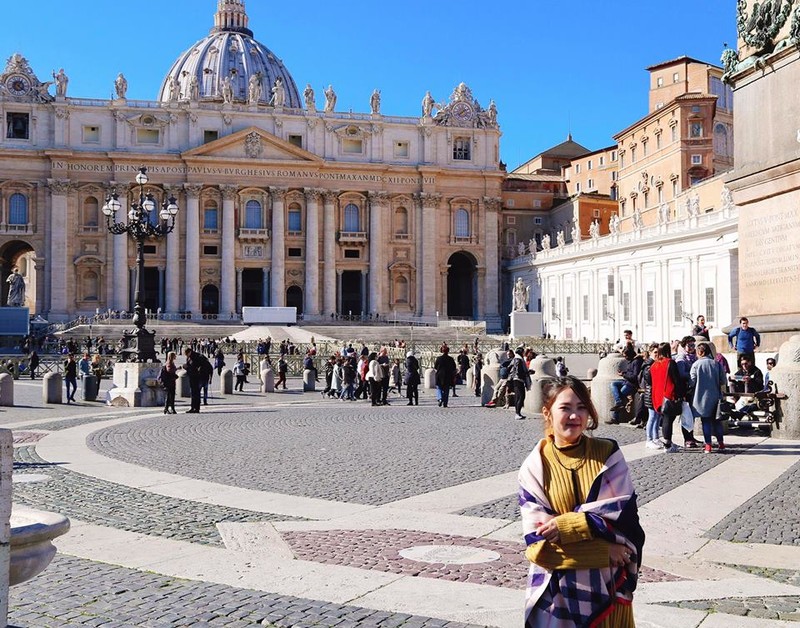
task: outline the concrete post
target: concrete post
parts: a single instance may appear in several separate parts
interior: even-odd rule
[[[178,371],[178,378],[176,388],[176,393],[178,397],[184,399],[191,398],[191,392],[188,374],[186,371],[182,369]]]
[[[261,391],[263,393],[272,393],[275,391],[274,380],[274,372],[267,360],[262,360],[260,367]]]
[[[546,383],[556,378],[555,363],[553,359],[543,356],[537,356],[531,363],[531,368],[534,372],[531,377],[531,390],[527,391],[524,406],[533,418],[543,418],[542,410],[544,403],[544,399],[543,388]]]
[[[220,393],[223,395],[229,395],[233,394],[233,384],[234,376],[232,370],[228,368],[224,368],[221,373],[219,378],[220,382]]]
[[[306,368],[303,372],[303,392],[315,392],[316,388],[315,373],[316,372]]]
[[[52,372],[43,376],[43,403],[48,404],[61,404],[63,401],[63,383],[62,376],[60,373]]]
[[[771,370],[771,379],[775,384],[776,392],[786,394],[788,399],[780,401],[778,419],[772,432],[772,436],[776,438],[795,440],[800,439],[800,335],[794,335],[780,346],[776,367]]]
[[[12,504],[13,439],[11,430],[3,429],[0,432],[0,625],[4,628],[7,624],[10,562],[10,520]]]
[[[0,376],[0,406],[7,407],[13,407],[14,403],[14,379],[12,375],[8,373],[2,373]]]
[[[598,372],[591,384],[591,397],[597,411],[600,422],[612,422],[612,414],[611,409],[615,402],[610,387],[611,382],[624,379],[619,374],[619,370],[626,362],[622,356],[616,354],[612,354],[600,360],[598,364]]]
[[[98,387],[98,378],[93,374],[86,374],[82,380],[82,399],[85,401],[95,401],[97,397]]]
[[[434,368],[430,368],[425,370],[423,380],[424,388],[428,390],[432,390],[436,388],[436,372]]]
[[[486,358],[482,372],[481,405],[484,406],[491,400],[494,394],[494,388],[499,380],[500,362],[501,356],[499,352],[495,351],[488,351],[485,355]]]

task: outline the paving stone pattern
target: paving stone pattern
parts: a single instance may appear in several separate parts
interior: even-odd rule
[[[93,626],[108,628],[159,628],[192,627],[252,628],[260,626],[295,627],[316,626],[401,628],[470,628],[468,625],[423,617],[392,613],[200,582],[182,580],[65,556],[57,555],[46,571],[32,580],[12,588],[9,598],[9,622],[15,628],[71,628]]]
[[[364,402],[319,401],[316,405],[275,409],[243,409],[239,412],[205,412],[198,415],[152,418],[98,430],[87,439],[88,446],[106,456],[183,476],[252,489],[363,504],[378,505],[518,469],[542,433],[542,420],[515,421],[512,413],[473,407],[475,402],[459,396],[447,410],[432,405],[373,407]],[[642,431],[616,426],[605,426],[597,434],[618,438],[623,444],[642,439]],[[213,455],[208,455],[208,443],[214,443]]]
[[[70,472],[37,456],[34,447],[15,447],[14,474],[34,473],[50,475],[48,482],[14,483],[13,499],[34,508],[57,511],[67,516],[91,523],[148,535],[212,545],[223,544],[215,525],[219,522],[252,522],[286,520],[300,520],[296,518],[261,513],[166,497]]]
[[[797,463],[754,497],[736,509],[705,534],[710,538],[738,542],[764,543],[782,545],[800,545],[800,484],[800,463]]]
[[[723,614],[742,616],[751,618],[800,622],[800,596],[777,596],[775,597],[759,597],[731,598],[708,600],[685,601],[661,604],[665,606]]]

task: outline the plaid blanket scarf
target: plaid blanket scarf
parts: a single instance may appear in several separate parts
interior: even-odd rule
[[[626,462],[618,444],[614,443],[612,451],[593,483],[585,503],[578,505],[574,512],[584,512],[596,538],[602,538],[610,543],[623,544],[632,552],[631,561],[627,566],[616,568],[556,570],[550,571],[532,562],[529,572],[526,595],[525,626],[540,628],[569,628],[599,625],[612,611],[615,604],[630,604],[636,586],[645,534],[639,523],[635,492]],[[552,509],[541,481],[544,476],[542,450],[547,441],[542,440],[525,461],[519,473],[520,486],[519,497],[526,546],[545,540],[535,533],[537,526],[556,514]]]

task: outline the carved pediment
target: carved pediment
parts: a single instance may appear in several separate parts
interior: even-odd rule
[[[372,129],[368,129],[351,124],[347,124],[332,128],[333,133],[340,138],[345,139],[366,139],[373,133]]]
[[[275,161],[322,162],[319,157],[309,152],[256,127],[249,128],[186,151],[183,157],[201,157],[269,161]]]
[[[151,113],[146,113],[129,117],[128,116],[127,121],[131,126],[139,128],[157,128],[162,129],[170,123],[170,119],[167,117],[158,116]]]

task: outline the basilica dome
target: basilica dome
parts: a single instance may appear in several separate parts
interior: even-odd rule
[[[248,19],[243,0],[218,0],[218,9],[215,16],[215,25],[208,36],[194,44],[178,58],[163,81],[158,98],[162,102],[193,101],[224,101],[269,104],[273,96],[272,89],[277,79],[281,78],[283,107],[301,108],[302,104],[295,82],[282,62],[267,48],[253,38],[253,33],[248,27]],[[227,88],[227,77],[230,81],[230,89]]]

